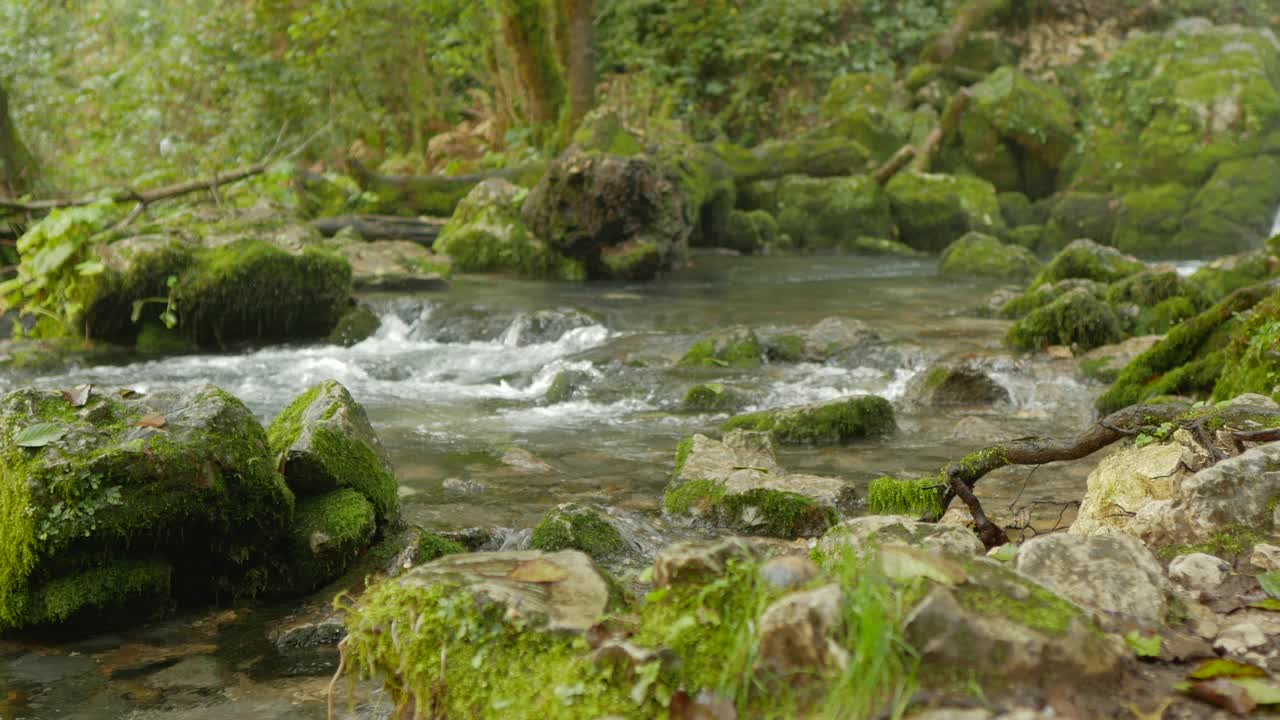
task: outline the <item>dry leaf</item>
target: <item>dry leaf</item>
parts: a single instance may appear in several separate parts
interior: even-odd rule
[[[1239,716],[1245,716],[1251,713],[1256,709],[1257,705],[1244,688],[1226,679],[1223,678],[1194,683],[1189,690],[1192,697],[1219,707]]]
[[[64,398],[74,407],[83,407],[87,402],[90,396],[93,386],[92,384],[82,384],[68,391],[64,390],[63,393]]]
[[[508,579],[520,582],[537,583],[554,583],[562,581],[569,577],[569,573],[561,567],[550,561],[539,558],[521,563],[507,575]]]
[[[153,428],[160,429],[166,426],[167,420],[165,416],[160,414],[153,413],[143,416],[135,425],[140,428]]]

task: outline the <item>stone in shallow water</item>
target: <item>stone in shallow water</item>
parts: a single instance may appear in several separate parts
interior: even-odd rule
[[[215,657],[207,655],[199,655],[182,659],[175,664],[151,675],[146,679],[145,684],[149,687],[164,691],[182,691],[211,692],[221,689],[225,681],[227,669],[223,662]]]

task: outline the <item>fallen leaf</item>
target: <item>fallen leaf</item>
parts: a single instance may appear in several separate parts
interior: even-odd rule
[[[1204,680],[1218,678],[1264,677],[1268,674],[1265,670],[1254,665],[1227,659],[1213,659],[1202,663],[1187,676],[1193,680]]]
[[[26,428],[17,434],[13,440],[16,446],[29,448],[41,448],[64,437],[67,431],[64,426],[53,423],[36,423]]]
[[[540,558],[524,562],[516,567],[507,575],[508,579],[520,582],[539,583],[554,583],[562,581],[569,577],[569,573],[561,567],[550,561]]]
[[[1263,589],[1272,599],[1280,599],[1280,570],[1274,570],[1261,575],[1257,578]]]
[[[1143,711],[1134,704],[1129,704],[1129,710],[1134,716],[1135,720],[1163,720],[1165,712],[1173,703],[1173,699],[1167,699],[1150,712]]]
[[[1237,715],[1244,716],[1253,712],[1258,705],[1244,688],[1225,678],[1211,680],[1194,683],[1189,690],[1192,697],[1219,707]]]
[[[1269,678],[1236,678],[1229,681],[1243,688],[1249,695],[1252,700],[1259,705],[1273,705],[1280,704],[1280,684]]]
[[[1160,656],[1163,643],[1161,635],[1152,635],[1148,636],[1137,630],[1132,630],[1124,636],[1124,640],[1139,658],[1155,658]]]
[[[63,391],[64,398],[74,407],[83,407],[87,402],[90,396],[93,384],[82,384],[68,391]]]
[[[1280,612],[1280,599],[1272,598],[1267,598],[1267,599],[1249,604],[1248,607],[1255,609],[1270,611]]]
[[[166,426],[167,420],[165,416],[160,414],[153,413],[143,416],[135,425],[140,428],[153,428],[160,429]]]

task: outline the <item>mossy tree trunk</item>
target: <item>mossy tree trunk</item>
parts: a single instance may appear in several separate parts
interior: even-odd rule
[[[536,142],[547,140],[547,129],[557,124],[565,98],[564,73],[554,46],[554,15],[548,0],[493,0],[501,53],[510,61],[518,86],[520,104],[526,120],[534,130]],[[499,67],[503,58],[499,57]]]
[[[0,84],[0,195],[18,196],[29,191],[35,179],[36,167],[33,157],[19,138],[9,111],[7,96],[4,87]]]
[[[594,105],[596,80],[593,25],[596,0],[558,0],[557,27],[557,43],[560,62],[565,71],[568,87],[568,109],[566,134],[571,133]]]

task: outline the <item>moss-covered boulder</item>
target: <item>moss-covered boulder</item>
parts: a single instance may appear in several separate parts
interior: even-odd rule
[[[1053,177],[1074,144],[1076,123],[1071,106],[1058,88],[1032,79],[1012,67],[1005,66],[998,69],[970,88],[972,113],[988,122],[1003,141],[1017,148],[1014,155],[1022,165],[1036,164],[1040,167],[1018,168],[1025,188],[1027,178],[1038,180],[1039,187],[1031,189],[1038,197],[1053,190]]]
[[[353,489],[373,505],[381,524],[397,517],[399,509],[397,484],[385,452],[363,409],[339,382],[331,380],[312,387],[291,402],[273,421],[268,430],[271,451],[277,456],[280,470],[292,490],[301,497],[321,496],[343,488]]]
[[[906,394],[912,403],[928,407],[989,405],[1010,400],[1010,393],[994,379],[988,371],[977,362],[970,360],[961,360],[941,363],[916,376],[908,385]]]
[[[331,343],[349,348],[375,335],[381,326],[381,320],[374,312],[364,305],[358,305],[350,308],[340,319],[328,338]]]
[[[942,254],[938,272],[945,275],[973,276],[1006,280],[1024,280],[1030,278],[1040,269],[1041,263],[1028,249],[1019,246],[1006,244],[992,236],[977,232],[969,232],[947,247]]]
[[[693,228],[687,195],[665,167],[647,156],[622,157],[572,147],[554,161],[523,203],[522,216],[530,231],[550,249],[582,265],[588,279],[615,280],[648,280],[684,258]]]
[[[1110,283],[1140,272],[1147,267],[1144,263],[1113,248],[1106,247],[1087,239],[1080,239],[1071,243],[1055,256],[1036,277],[1031,284],[1033,288],[1067,279],[1084,279]]]
[[[886,190],[902,241],[913,248],[936,253],[970,230],[999,235],[1004,232],[1005,226],[995,189],[991,184],[979,178],[907,172],[900,172],[888,183]]]
[[[767,357],[774,362],[810,362],[814,363],[835,362],[841,364],[861,364],[869,362],[885,348],[885,340],[864,321],[848,317],[834,316],[825,318],[812,326],[773,328],[762,332],[761,340]]]
[[[1079,189],[1121,193],[1165,183],[1177,183],[1192,189],[1201,188],[1222,161],[1255,156],[1280,144],[1280,45],[1269,30],[1237,26],[1214,26],[1203,20],[1186,20],[1161,33],[1135,34],[1091,75],[1086,84],[1086,112],[1085,131],[1071,184]]]
[[[680,360],[679,365],[689,367],[709,367],[750,368],[757,367],[762,363],[764,355],[759,339],[750,328],[739,327],[712,333],[694,343]]]
[[[558,505],[547,513],[534,528],[531,537],[531,548],[552,553],[570,549],[582,551],[598,561],[617,554],[627,546],[620,532],[606,518],[605,514],[594,509],[571,503]]]
[[[779,237],[778,221],[766,210],[755,210],[745,211],[733,210],[730,216],[727,233],[720,243],[723,247],[727,247],[746,254],[765,252],[776,247]]]
[[[893,407],[886,399],[871,395],[862,395],[824,403],[761,411],[732,417],[723,424],[722,429],[726,432],[739,429],[771,433],[778,443],[790,445],[832,445],[888,434],[897,429]]]
[[[29,389],[14,391],[0,400],[0,606],[0,629],[11,630],[58,623],[86,623],[93,626],[141,619],[179,603],[206,603],[216,598],[249,597],[267,590],[282,561],[295,498],[275,470],[266,436],[253,414],[240,401],[210,385],[183,391],[142,395],[129,391],[94,390],[83,394]]]
[[[1102,300],[1106,298],[1108,285],[1092,280],[1076,278],[1070,278],[1055,282],[1033,286],[1022,293],[997,303],[996,316],[1008,319],[1020,319],[1037,309],[1044,307],[1071,291],[1080,289]]]
[[[1219,301],[1235,291],[1262,282],[1275,275],[1280,274],[1280,251],[1257,251],[1221,257],[1201,267],[1188,278],[1188,283],[1210,301]]]
[[[1119,202],[1112,196],[1102,193],[1072,191],[1053,198],[1041,245],[1041,250],[1056,251],[1079,239],[1087,239],[1104,246],[1111,246],[1118,218]]]
[[[1181,222],[1195,194],[1193,190],[1177,183],[1165,183],[1125,194],[1122,198],[1111,244],[1122,252],[1147,257],[1173,257],[1181,254],[1171,241],[1181,228]]]
[[[1084,288],[1075,288],[1044,306],[1033,310],[1011,327],[1006,336],[1006,342],[1010,347],[1021,350],[1039,350],[1051,345],[1061,345],[1084,351],[1117,342],[1124,338],[1124,323],[1112,307]]]
[[[1224,371],[1215,385],[1212,396],[1215,401],[1229,400],[1248,393],[1265,395],[1280,401],[1280,292],[1276,292],[1256,305],[1240,322],[1239,327],[1235,329],[1224,351]]]
[[[163,236],[140,236],[94,248],[103,269],[75,287],[76,300],[84,310],[73,324],[88,338],[132,345],[145,322],[157,322],[168,312],[177,333],[204,348],[221,348],[244,342],[265,342],[326,337],[351,304],[352,270],[344,259],[321,248],[307,247],[295,254],[263,240],[243,239],[207,249]]]
[[[918,140],[928,129],[915,112],[909,109],[910,97],[903,88],[886,75],[863,73],[850,73],[833,79],[829,90],[822,103],[820,115],[834,134],[854,141],[865,147],[876,161],[882,162],[906,143]]]
[[[530,233],[520,212],[529,192],[505,180],[494,178],[476,185],[460,203],[434,244],[436,250],[449,256],[457,270],[465,272],[489,272],[504,271],[537,278],[582,279],[585,273],[581,264],[550,248]]]
[[[1262,155],[1257,157],[1235,159],[1222,162],[1195,196],[1181,222],[1181,230],[1171,238],[1167,247],[1167,255],[1175,257],[1215,257],[1224,254],[1258,249],[1269,236],[1276,211],[1280,204],[1280,185],[1266,179],[1280,177],[1280,156]],[[1276,123],[1277,146],[1280,146],[1280,122]]]
[[[878,183],[868,175],[848,177],[813,178],[801,176],[789,176],[778,181],[772,203],[764,208],[775,215],[780,233],[790,236],[803,250],[828,251],[841,248],[859,236],[895,238],[896,231],[887,197]]]
[[[1010,228],[1016,228],[1027,225],[1037,225],[1042,223],[1046,218],[1041,217],[1036,211],[1029,197],[1022,192],[1000,192],[997,197],[1005,223]]]
[[[663,507],[671,517],[698,524],[730,529],[740,532],[790,538],[819,535],[837,520],[841,512],[851,511],[856,505],[856,493],[852,486],[839,479],[788,473],[778,465],[770,436],[766,433],[737,431],[728,433],[722,442],[700,435],[685,439],[677,449],[675,470],[664,494]]]
[[[690,388],[685,394],[682,405],[682,409],[687,412],[708,413],[737,411],[747,404],[747,397],[739,391],[720,383],[703,383]]]
[[[280,586],[296,593],[308,592],[340,576],[361,553],[371,544],[378,528],[378,519],[373,505],[360,493],[350,488],[343,488],[326,493],[298,498],[291,530],[291,545],[289,549],[289,562]]]

